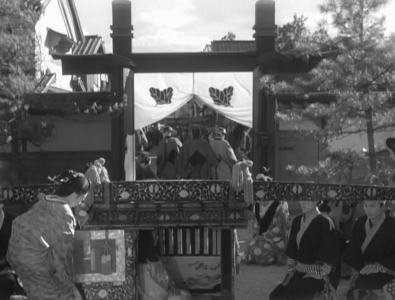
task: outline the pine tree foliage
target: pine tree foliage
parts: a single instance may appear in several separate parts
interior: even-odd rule
[[[0,145],[10,142],[13,139],[21,139],[26,126],[25,121],[27,110],[24,104],[24,94],[33,93],[36,81],[35,77],[37,65],[40,61],[36,45],[35,25],[39,18],[41,13],[41,6],[39,1],[13,0],[4,0],[0,2],[0,120]]]
[[[374,132],[395,128],[395,35],[385,36],[385,18],[379,14],[388,2],[384,0],[329,0],[328,3],[320,6],[321,13],[331,18],[331,25],[336,34],[329,34],[329,25],[323,21],[319,24],[319,28],[309,39],[305,32],[301,29],[296,33],[301,32],[302,42],[307,39],[307,46],[299,47],[300,51],[306,55],[317,54],[317,49],[336,49],[336,55],[325,59],[305,77],[295,79],[292,83],[284,82],[273,83],[270,79],[263,79],[263,84],[271,84],[271,90],[275,93],[295,93],[307,98],[314,93],[324,93],[336,95],[336,101],[330,105],[315,103],[308,106],[303,112],[278,115],[281,120],[299,120],[309,118],[324,118],[326,125],[323,129],[313,130],[307,133],[322,141],[322,145],[328,146],[331,141],[353,134],[366,133],[369,145],[368,154],[370,172],[377,177],[377,169],[376,148],[379,143],[374,140]],[[304,22],[293,22],[300,27],[304,27]],[[350,153],[343,152],[346,158],[350,158]],[[343,160],[334,158],[338,162]]]

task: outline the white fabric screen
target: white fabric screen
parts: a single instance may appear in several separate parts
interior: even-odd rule
[[[232,120],[245,126],[252,127],[252,73],[174,73],[164,74],[135,74],[135,93],[134,97],[135,107],[135,128],[141,128],[157,122],[163,119],[183,106],[196,95],[205,104],[214,110]],[[151,96],[150,89],[153,88],[162,91],[172,87],[172,96],[169,103],[159,103]],[[216,93],[225,102],[217,101],[219,105],[215,104],[213,99],[210,95],[209,88],[217,89]],[[227,98],[218,94],[224,94],[224,89],[232,87],[232,93]]]

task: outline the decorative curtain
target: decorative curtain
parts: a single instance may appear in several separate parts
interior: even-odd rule
[[[140,129],[144,127],[157,122],[165,118],[179,109],[193,98],[193,85],[192,74],[186,73],[176,73],[174,74],[135,74],[135,91],[134,95],[135,109],[135,128]]]
[[[236,122],[244,125],[248,127],[252,127],[252,73],[169,73],[164,74],[134,74],[134,112],[135,128],[139,129],[162,120],[171,114],[175,112],[193,98],[196,98],[215,111]],[[134,136],[128,135],[126,140],[127,144],[127,149],[125,155],[125,162],[126,181],[134,180]],[[126,76],[126,83],[125,92],[129,97],[133,97],[133,92],[132,77]]]
[[[134,95],[135,109],[135,128],[141,128],[157,122],[178,110],[195,96],[212,109],[230,119],[245,126],[252,127],[252,73],[172,73],[170,74],[135,74],[135,91]]]

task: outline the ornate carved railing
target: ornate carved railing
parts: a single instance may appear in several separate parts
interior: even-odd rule
[[[121,227],[128,226],[135,227],[184,225],[227,226],[243,227],[247,225],[246,208],[243,192],[234,192],[228,181],[157,181],[117,182],[105,183],[95,188],[95,204],[87,226],[94,228],[105,225],[111,227]],[[323,200],[395,200],[395,189],[387,187],[352,185],[306,183],[266,182],[254,182],[253,187],[254,201],[271,200],[283,200],[292,201],[318,199]],[[56,185],[34,185],[30,186],[0,187],[0,202],[13,203],[32,203],[38,200],[38,194],[48,194],[54,192]]]
[[[244,192],[233,192],[228,181],[182,181],[154,181],[120,182],[105,183],[95,187],[95,203],[109,205],[134,204],[152,202],[164,203],[195,202],[199,203],[212,202],[244,202]],[[385,187],[356,185],[285,182],[262,182],[256,181],[253,185],[254,200],[282,200],[293,201],[317,199],[324,200],[395,200],[395,188]],[[45,194],[53,193],[57,185],[27,185],[25,186],[18,186],[0,187],[0,203],[35,203],[40,193]]]

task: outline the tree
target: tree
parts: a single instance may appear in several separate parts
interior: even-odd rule
[[[220,39],[223,41],[234,41],[236,39],[236,35],[232,32],[228,32],[228,33]],[[203,50],[203,52],[211,52],[211,44],[206,44]]]
[[[36,45],[35,25],[41,14],[41,6],[40,1],[36,0],[24,1],[26,0],[5,0],[0,3],[0,120],[0,146],[11,142],[12,155],[13,180],[15,184],[19,181],[18,170],[18,155],[21,144],[26,153],[26,143],[29,142],[35,145],[41,145],[49,134],[52,129],[48,122],[32,121],[27,118],[28,105],[24,103],[25,94],[34,92],[36,81],[37,64],[40,60],[38,56]]]
[[[236,39],[236,35],[232,32],[228,32],[227,35],[223,36],[221,39],[221,40],[232,41]]]
[[[318,37],[315,41],[324,41],[327,49],[336,49],[336,56],[324,60],[314,69],[309,74],[308,78],[296,78],[292,84],[283,82],[275,84],[273,88],[276,93],[287,92],[293,92],[307,96],[312,93],[327,93],[336,95],[336,101],[330,105],[313,104],[308,106],[302,113],[298,114],[279,116],[284,120],[293,120],[300,119],[306,116],[325,119],[326,126],[320,130],[312,130],[308,133],[313,135],[321,141],[324,146],[328,147],[329,142],[353,134],[366,133],[369,147],[368,152],[370,175],[376,178],[380,177],[378,173],[376,151],[374,137],[374,132],[395,127],[395,111],[393,90],[395,86],[395,36],[385,37],[384,17],[377,14],[385,5],[388,0],[330,0],[327,4],[319,6],[322,14],[331,16],[332,21],[331,25],[337,33],[331,38],[328,32],[328,25],[321,21],[319,29],[313,34]],[[309,45],[309,49],[303,49],[303,52],[308,54],[316,52],[320,47]],[[343,151],[344,158],[350,154]]]

